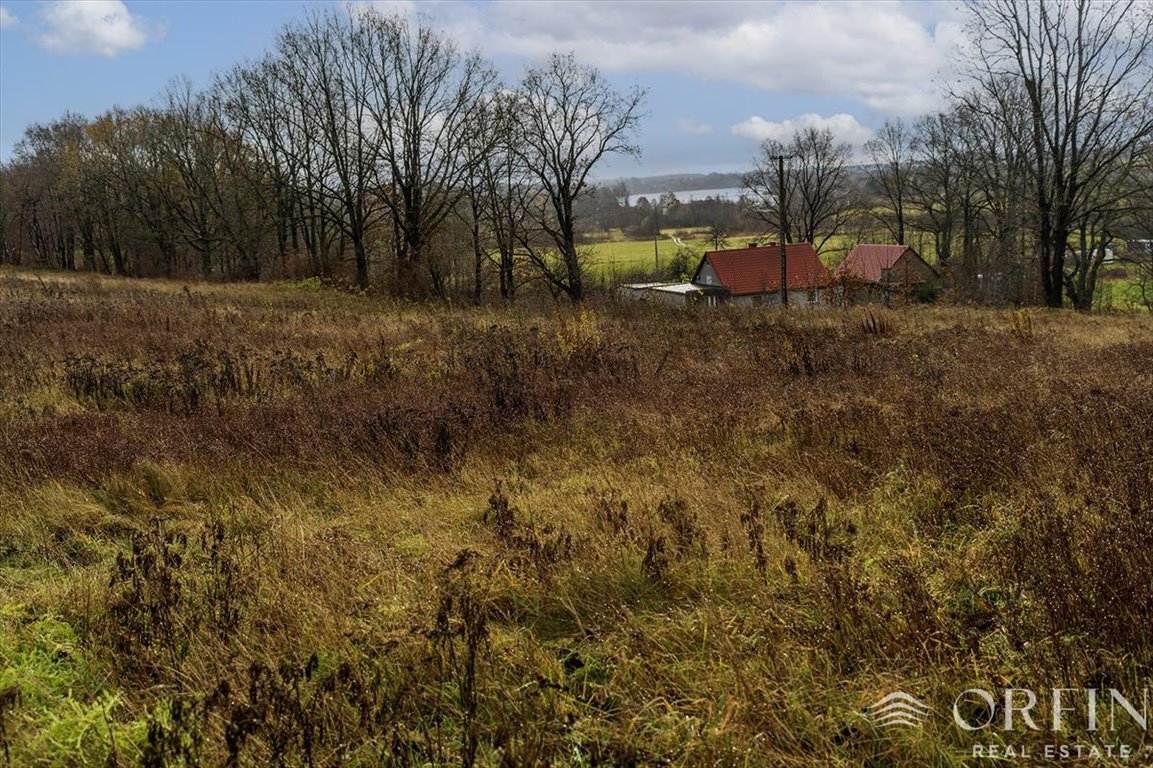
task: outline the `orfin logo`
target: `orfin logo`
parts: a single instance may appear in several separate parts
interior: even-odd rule
[[[923,723],[928,717],[930,709],[925,703],[913,696],[903,691],[898,690],[888,694],[865,709],[873,722],[882,727],[896,726],[915,727]]]

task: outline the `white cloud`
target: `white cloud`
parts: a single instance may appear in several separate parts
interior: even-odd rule
[[[691,135],[706,135],[712,133],[713,129],[711,125],[698,121],[692,118],[679,118],[676,122],[677,127],[680,132]]]
[[[885,116],[916,116],[942,107],[944,98],[939,82],[952,78],[956,64],[955,48],[963,41],[964,10],[960,4],[920,0],[847,0],[843,2],[748,2],[729,0],[665,3],[634,2],[606,3],[596,0],[492,0],[483,4],[457,0],[357,0],[350,8],[371,6],[386,12],[425,15],[467,49],[476,48],[489,55],[539,60],[556,51],[575,51],[579,58],[609,72],[664,72],[696,77],[709,82],[741,83],[772,93],[798,93],[849,98]]]
[[[845,142],[858,147],[874,137],[872,131],[858,122],[854,116],[842,113],[825,117],[811,112],[795,118],[776,122],[766,120],[759,116],[753,116],[731,127],[731,132],[735,135],[762,142],[768,140],[787,142],[797,130],[813,127],[830,130],[836,140]]]
[[[489,32],[486,28],[485,12],[465,0],[423,0],[419,3],[414,0],[352,0],[346,6],[354,16],[370,9],[387,15],[396,14],[406,17],[412,23],[427,18],[437,30],[446,33],[464,50],[480,49],[490,55],[497,52],[488,45]]]
[[[68,54],[91,55],[112,58],[128,51],[139,49],[149,42],[164,36],[163,28],[131,13],[121,0],[57,0],[42,13],[44,31],[38,38],[39,45],[51,51]]]
[[[368,11],[375,11],[385,14],[397,14],[408,17],[414,17],[417,12],[415,4],[412,0],[355,0],[346,3],[345,8],[355,18]]]
[[[4,6],[0,6],[0,29],[8,28],[17,25],[19,22],[18,18],[13,14]]]
[[[804,3],[602,3],[591,0],[531,3],[496,0],[470,15],[481,14],[485,50],[538,58],[556,50],[576,50],[581,58],[609,71],[674,71],[708,80],[737,82],[774,92],[802,92],[846,96],[888,115],[916,115],[938,106],[940,95],[933,81],[952,70],[950,51],[959,36],[960,21],[948,4],[882,2]],[[436,6],[433,15],[457,16],[460,9],[452,3]]]

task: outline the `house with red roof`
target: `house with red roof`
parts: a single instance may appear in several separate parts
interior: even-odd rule
[[[779,245],[751,245],[748,247],[705,252],[692,279],[692,283],[707,288],[722,285],[728,292],[728,299],[735,303],[760,304],[779,303],[781,284],[781,250]],[[831,282],[831,275],[809,243],[786,244],[786,278],[790,304],[800,306],[820,304]]]
[[[940,275],[909,245],[858,244],[837,268],[833,274],[833,280],[845,301],[880,301],[887,303],[894,297],[912,295],[924,286],[937,284]]]
[[[674,283],[642,283],[621,286],[622,295],[632,298],[676,304],[698,304],[712,306],[723,303],[767,305],[779,303],[781,281],[780,246],[750,244],[749,247],[705,252],[690,282]],[[809,243],[786,244],[786,266],[790,305],[807,306],[823,303],[832,281],[831,275]]]

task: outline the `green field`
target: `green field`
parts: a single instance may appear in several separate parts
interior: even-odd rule
[[[650,273],[667,266],[672,258],[684,247],[698,259],[706,251],[714,249],[707,237],[707,228],[699,228],[661,230],[661,239],[656,240],[656,253],[653,238],[628,239],[618,230],[613,230],[604,237],[583,246],[591,255],[589,266],[593,274],[606,277],[623,276],[641,272]],[[834,269],[858,240],[852,235],[836,235],[826,243],[820,255],[826,266]],[[744,248],[751,242],[772,242],[772,237],[754,233],[743,233],[728,236],[722,248]],[[934,250],[931,246],[926,249],[926,258],[932,258]],[[673,237],[679,237],[685,245],[680,247]]]
[[[603,275],[620,274],[643,271],[655,271],[659,262],[667,265],[679,249],[671,239],[661,239],[656,241],[655,250],[653,240],[634,240],[608,241],[587,246],[592,254],[589,264],[590,268],[594,273]]]
[[[681,249],[689,250],[697,260],[706,250],[712,250],[712,243],[706,239],[706,228],[699,228],[662,230],[654,251],[654,239],[626,239],[619,230],[612,231],[604,238],[583,246],[592,254],[588,265],[594,274],[610,277],[642,272],[651,273],[666,267]],[[726,248],[742,247],[755,240],[757,235],[743,234],[728,236]],[[680,238],[685,246],[678,245],[674,237]]]

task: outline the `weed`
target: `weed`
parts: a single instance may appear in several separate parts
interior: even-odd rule
[[[19,688],[13,684],[0,690],[0,748],[3,752],[6,765],[11,765],[9,723],[12,713],[20,703],[21,693]]]
[[[1024,339],[1028,339],[1033,337],[1034,327],[1032,314],[1026,310],[1019,310],[1012,313],[1012,331],[1014,335]]]
[[[117,555],[109,586],[109,598],[103,633],[110,649],[122,668],[150,677],[182,664],[197,628],[197,616],[184,612],[186,583],[182,569],[187,548],[187,538],[183,534],[165,531],[160,522],[153,519],[150,529],[132,538],[131,552]]]
[[[861,321],[860,327],[862,334],[881,337],[893,335],[895,329],[891,318],[886,315],[878,315],[869,310]]]
[[[827,501],[822,497],[812,510],[806,510],[792,499],[786,499],[774,506],[773,513],[787,540],[796,545],[815,563],[828,562],[839,563],[844,561],[852,551],[852,539],[857,532],[852,522],[841,525],[830,524],[827,513]]]
[[[696,515],[690,510],[686,501],[676,497],[668,497],[659,502],[656,515],[670,530],[676,557],[707,557],[708,549],[703,530],[698,523]]]
[[[669,565],[669,560],[666,550],[666,542],[664,536],[654,533],[650,528],[646,538],[645,551],[641,565],[642,572],[655,583],[663,583],[667,580]]]
[[[503,492],[501,484],[498,480],[482,518],[485,525],[491,525],[497,538],[513,553],[510,560],[514,566],[529,565],[542,577],[547,577],[556,566],[572,557],[574,543],[572,535],[562,528],[547,524],[539,527],[531,523],[522,523],[517,520],[517,512]]]
[[[190,768],[201,765],[204,728],[204,716],[202,710],[193,699],[175,698],[161,705],[156,712],[152,713],[148,721],[146,741],[141,757],[142,768],[167,768],[171,766],[183,766]]]
[[[221,641],[229,641],[239,630],[249,590],[233,545],[219,521],[208,524],[200,535],[199,547],[192,546],[186,533],[169,529],[155,518],[146,530],[133,535],[130,552],[117,554],[106,595],[106,611],[98,634],[125,677],[161,681],[180,669],[202,629]]]
[[[461,766],[471,767],[476,761],[480,737],[478,718],[479,697],[478,690],[478,673],[482,659],[489,651],[488,602],[476,583],[475,571],[468,565],[447,569],[442,584],[442,592],[434,626],[428,636],[437,657],[442,676],[454,682],[458,693],[457,703],[463,736],[460,751]]]
[[[515,514],[508,498],[503,492],[502,483],[498,480],[492,493],[489,498],[487,507],[482,518],[484,523],[492,526],[497,537],[502,540],[507,541],[513,535],[516,525]]]
[[[751,502],[750,508],[741,514],[740,521],[745,531],[750,552],[754,555],[755,568],[762,577],[766,576],[768,564],[764,548],[764,535],[765,531],[762,512],[759,501],[755,499]],[[795,563],[789,573],[795,579],[796,574]]]
[[[629,531],[630,525],[628,503],[617,489],[610,488],[602,492],[590,487],[586,492],[586,497],[591,500],[595,519],[598,525],[615,535],[620,536]]]

